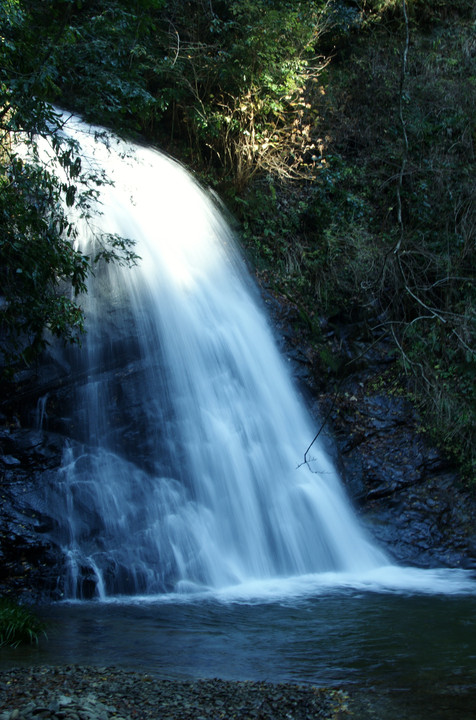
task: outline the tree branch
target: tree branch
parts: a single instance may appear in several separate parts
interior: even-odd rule
[[[394,249],[394,253],[398,253],[404,238],[404,227],[402,213],[402,201],[401,194],[408,156],[409,145],[403,109],[405,80],[407,71],[407,67],[409,46],[409,24],[406,4],[406,0],[402,0],[402,6],[405,24],[405,41],[402,59],[400,79],[399,100],[399,116],[404,146],[400,171],[398,177],[397,193],[398,213],[398,223],[400,227],[400,237]]]

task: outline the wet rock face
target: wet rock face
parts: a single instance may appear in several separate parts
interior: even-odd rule
[[[0,595],[13,595],[25,601],[37,602],[46,599],[57,599],[61,596],[62,554],[59,548],[53,546],[47,538],[47,534],[52,528],[52,520],[42,498],[42,489],[47,473],[59,465],[61,458],[61,441],[57,437],[18,428],[6,427],[0,429],[0,486],[1,500],[0,523]]]
[[[462,486],[456,470],[441,453],[427,443],[425,436],[418,430],[418,418],[412,406],[401,398],[374,392],[364,382],[349,380],[337,399],[331,411],[331,421],[339,452],[343,478],[362,518],[375,538],[397,562],[427,567],[442,566],[476,568],[476,506],[474,493]],[[323,404],[329,408],[334,399],[326,396]]]

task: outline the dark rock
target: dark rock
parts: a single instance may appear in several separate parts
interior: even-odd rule
[[[61,595],[58,580],[62,573],[62,553],[44,537],[53,522],[47,510],[42,492],[45,474],[60,464],[62,442],[60,438],[43,433],[15,428],[3,428],[0,434],[0,447],[7,448],[21,461],[14,466],[5,467],[1,477],[0,548],[0,594],[13,595],[32,602],[47,598],[57,598]]]
[[[412,406],[401,398],[372,393],[368,384],[350,380],[338,398],[331,416],[332,426],[340,453],[340,461],[343,477],[363,519],[378,542],[387,549],[396,561],[425,567],[439,565],[473,567],[476,562],[475,548],[471,540],[475,535],[476,523],[476,506],[474,494],[460,483],[456,470],[441,453],[427,443],[426,437],[419,431],[418,418]]]
[[[40,718],[67,718],[73,720],[105,720],[137,717],[143,720],[196,720],[200,718],[222,720],[233,717],[247,717],[304,720],[308,718],[327,720],[339,717],[345,706],[346,694],[336,689],[320,689],[310,685],[275,684],[263,682],[234,682],[218,680],[180,681],[160,680],[145,674],[116,668],[67,667],[61,668],[21,668],[0,672],[0,712],[0,720]]]
[[[21,461],[18,459],[10,455],[2,455],[4,456],[0,456],[0,463],[7,466],[11,466],[20,465]]]

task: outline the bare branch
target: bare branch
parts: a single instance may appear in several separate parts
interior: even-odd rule
[[[408,156],[409,145],[403,109],[404,99],[404,90],[407,67],[409,44],[409,24],[406,4],[406,0],[402,0],[402,6],[405,24],[405,39],[404,50],[402,56],[402,61],[400,79],[399,102],[399,116],[402,132],[404,147],[402,157],[402,161],[398,178],[397,192],[398,214],[398,223],[400,227],[400,237],[394,249],[394,253],[398,252],[403,241],[404,237],[404,228],[402,214],[402,204],[401,193]]]
[[[175,31],[176,36],[177,40],[177,46],[175,55],[174,59],[172,63],[172,67],[174,67],[177,61],[179,55],[180,49],[180,37],[178,31]]]
[[[461,337],[456,331],[453,327],[452,332],[463,346],[468,351],[474,356],[476,357],[476,351],[469,346]]]

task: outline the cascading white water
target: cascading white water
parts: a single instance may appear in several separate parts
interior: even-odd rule
[[[297,467],[316,430],[297,395],[234,244],[232,234],[216,204],[177,163],[156,152],[109,137],[107,143],[95,140],[94,130],[73,119],[69,124],[85,155],[103,167],[115,183],[101,192],[101,213],[95,221],[100,229],[134,239],[141,260],[135,269],[106,266],[91,280],[85,301],[88,335],[76,359],[79,381],[74,416],[80,440],[66,449],[63,467],[51,491],[50,506],[57,508],[58,532],[70,562],[67,593],[70,597],[151,594],[205,587],[217,589],[246,582],[326,572],[364,572],[389,562],[368,540],[354,517],[332,463],[321,448],[314,446],[312,467]],[[83,226],[84,247],[93,242],[90,225]]]

